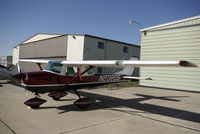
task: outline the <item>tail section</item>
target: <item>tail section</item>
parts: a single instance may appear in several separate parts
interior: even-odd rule
[[[1,65],[0,66],[0,80],[9,79],[10,78],[9,71],[10,73],[9,69],[8,69],[5,67]]]
[[[152,80],[152,78],[148,78],[136,77],[134,75],[135,72],[134,71],[138,72],[136,71],[138,70],[132,67],[125,67],[124,69],[118,72],[117,72],[113,74],[126,75],[124,76],[123,77],[123,78],[131,80]],[[135,57],[131,57],[130,60],[135,60],[136,61],[140,59],[136,57]]]
[[[0,65],[0,78],[1,80],[6,79],[11,79],[13,75],[20,73],[20,68],[18,64],[14,67],[8,68],[4,66]]]
[[[130,67],[125,67],[124,69],[113,74],[127,75],[129,76],[133,75],[133,73],[135,69],[136,68]],[[132,57],[128,60],[135,60],[136,61],[140,59],[136,57]]]

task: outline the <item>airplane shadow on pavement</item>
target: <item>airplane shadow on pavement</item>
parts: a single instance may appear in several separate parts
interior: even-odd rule
[[[0,82],[0,87],[3,87],[3,85],[8,84],[10,84],[16,86],[22,87],[20,84],[12,80],[7,80],[3,82]]]
[[[155,104],[142,103],[140,102],[152,99],[159,99],[169,101],[173,101],[177,102],[181,101],[173,98],[175,98],[190,97],[188,96],[170,96],[160,97],[148,95],[139,94],[135,94],[135,95],[141,97],[139,98],[127,99],[123,99],[114,97],[97,94],[80,91],[78,92],[83,96],[95,99],[99,101],[85,109],[80,109],[76,106],[74,104],[62,106],[56,108],[63,111],[58,113],[61,114],[70,111],[79,111],[81,112],[100,109],[109,109],[117,111],[124,112],[130,114],[146,113],[149,114],[158,114],[164,116],[180,119],[188,121],[200,123],[200,114],[198,113],[178,109],[164,106],[154,105]],[[126,110],[116,109],[121,107],[126,107],[132,109],[134,110]]]

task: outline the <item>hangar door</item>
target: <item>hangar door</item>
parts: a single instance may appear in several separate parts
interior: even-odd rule
[[[46,59],[51,60],[49,59],[56,60],[66,60],[67,48],[67,36],[59,36],[61,37],[56,37],[48,39],[42,40],[37,41],[24,44],[22,44],[20,45],[19,54],[19,58],[22,59]],[[39,70],[39,69],[36,64],[32,63],[20,63],[20,65],[22,69],[22,71],[28,71]]]

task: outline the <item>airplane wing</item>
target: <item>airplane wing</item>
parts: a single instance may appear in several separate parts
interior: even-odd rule
[[[192,67],[196,67],[198,66],[193,63],[188,61],[140,61],[124,60],[96,60],[92,61],[93,60],[89,61],[63,61],[60,63],[70,66],[84,66],[84,65],[100,67],[143,67],[148,66],[146,67],[155,66],[165,66],[163,67],[170,66],[175,66]]]
[[[42,64],[46,64],[51,60],[46,60],[32,59],[20,59],[17,61],[21,62],[25,62],[36,63]]]
[[[68,66],[76,67],[87,66],[104,67],[138,67],[148,67],[161,66],[165,67],[172,66],[193,67],[197,67],[197,65],[191,62],[182,60],[178,61],[143,61],[125,60],[84,60],[82,61],[61,61],[60,63],[65,65]],[[52,60],[47,60],[29,59],[21,59],[18,61],[25,62],[29,62],[43,64],[43,63],[46,64]]]

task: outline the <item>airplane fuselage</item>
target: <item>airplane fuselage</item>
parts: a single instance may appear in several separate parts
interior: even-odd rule
[[[96,86],[104,84],[118,82],[126,80],[124,78],[123,80],[123,75],[115,74],[96,74],[85,76],[69,76],[57,74],[53,72],[47,71],[36,71],[34,72],[26,72],[18,74],[14,76],[12,76],[16,79],[21,80],[21,85],[26,89],[33,92],[39,93],[56,92],[60,92],[73,89],[77,89],[81,88],[88,87]]]

